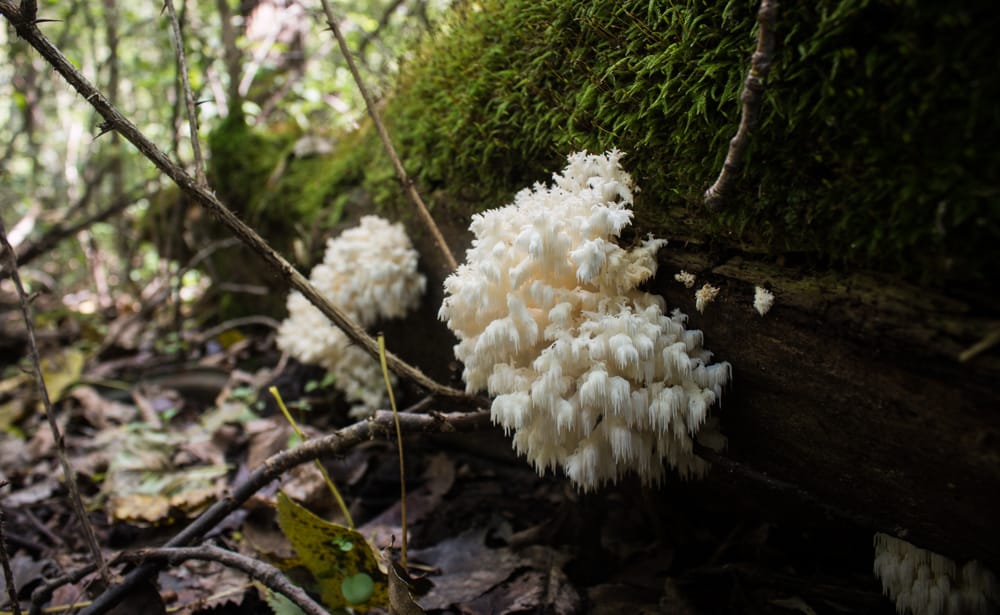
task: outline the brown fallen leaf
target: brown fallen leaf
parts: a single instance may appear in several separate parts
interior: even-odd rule
[[[405,579],[406,575],[397,562],[392,562],[388,574],[389,596],[389,605],[390,615],[425,615],[425,611],[419,607],[414,600],[407,582]]]
[[[427,578],[435,585],[426,595],[420,598],[420,605],[425,609],[447,609],[453,605],[472,602],[496,586],[508,579],[517,568],[523,565],[523,558],[507,548],[493,549],[485,545],[486,529],[482,528],[467,531],[453,538],[441,542],[430,548],[410,551],[413,559],[429,563],[439,570],[441,574]]]

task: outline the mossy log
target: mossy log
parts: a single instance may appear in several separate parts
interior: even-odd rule
[[[628,153],[624,163],[642,190],[636,197],[635,237],[651,233],[671,241],[661,253],[661,273],[651,287],[705,332],[706,346],[733,365],[734,381],[719,410],[730,445],[725,457],[786,483],[867,525],[959,559],[977,557],[1000,567],[1000,355],[988,343],[1000,335],[1000,312],[996,299],[1000,233],[996,106],[981,102],[1000,96],[1000,80],[991,36],[1000,16],[980,3],[888,2],[849,0],[780,4],[774,65],[749,153],[735,192],[719,213],[710,212],[700,197],[719,170],[739,118],[739,92],[753,48],[757,2],[640,1],[577,3],[558,0],[463,3],[447,35],[437,38],[411,67],[388,111],[407,163],[425,188],[436,186],[456,197],[437,200],[436,214],[458,227],[474,212],[504,204],[512,192],[556,170],[570,150],[621,148]],[[703,315],[694,310],[694,293],[671,279],[682,268],[722,289]],[[754,285],[767,286],[776,296],[775,308],[763,319],[752,308]],[[452,244],[458,254],[467,244],[463,237]]]
[[[726,457],[796,488],[879,529],[956,558],[978,557],[1000,567],[1000,363],[995,342],[1000,322],[996,293],[1000,262],[1000,124],[996,114],[1000,80],[993,34],[1000,26],[1000,13],[979,2],[839,0],[781,4],[776,25],[777,46],[756,132],[732,197],[717,214],[705,207],[701,196],[718,172],[740,117],[739,92],[754,44],[757,1],[706,2],[701,0],[578,2],[563,0],[485,0],[458,3],[455,16],[404,69],[401,83],[385,106],[386,119],[406,166],[430,202],[457,255],[468,245],[467,224],[472,213],[507,203],[515,191],[548,176],[571,151],[620,148],[638,185],[634,236],[652,233],[671,242],[661,253],[661,274],[650,286],[706,333],[706,346],[734,366],[734,381],[719,412],[730,444]],[[413,221],[386,159],[372,150],[373,134],[349,137],[364,144],[331,157],[322,194],[347,194],[346,187],[359,185],[384,214],[406,220],[424,256],[436,251]],[[435,377],[446,376],[452,337],[433,317],[443,276],[431,277],[427,302],[409,358]],[[723,289],[702,316],[694,310],[693,293],[671,279],[682,268]],[[754,285],[765,285],[777,295],[775,308],[763,319],[752,310]],[[440,264],[430,261],[424,269],[440,275]]]
[[[961,361],[962,356],[1000,329],[1000,312],[975,295],[964,297],[930,290],[885,274],[867,271],[817,273],[748,253],[719,257],[702,245],[675,240],[660,251],[660,273],[647,287],[690,316],[688,326],[704,330],[706,347],[733,365],[733,379],[716,410],[730,445],[722,456],[755,474],[784,484],[787,488],[759,509],[786,519],[798,517],[803,510],[835,513],[827,522],[842,522],[903,536],[921,546],[959,559],[980,558],[1000,569],[1000,495],[1000,358],[995,347]],[[438,378],[446,376],[452,335],[434,320],[434,309],[424,309],[408,331],[420,331],[417,341],[396,340],[412,347],[402,352]],[[428,257],[425,268],[430,274],[428,306],[440,306],[443,269],[434,257],[434,244],[414,226],[418,249]],[[672,278],[683,269],[720,288],[719,297],[700,314],[695,309],[694,292]],[[456,255],[468,247],[469,238],[459,217],[443,224]],[[756,285],[768,287],[776,297],[774,307],[763,318],[752,308]],[[706,479],[731,493],[734,482],[723,465]],[[768,484],[738,483],[736,488],[753,497],[771,498]]]

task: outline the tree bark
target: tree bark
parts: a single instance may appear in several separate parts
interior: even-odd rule
[[[652,290],[665,296],[668,304],[690,315],[689,326],[704,330],[706,347],[733,364],[734,382],[724,394],[719,414],[730,445],[724,456],[769,476],[787,482],[873,526],[957,559],[980,558],[996,568],[1000,561],[1000,527],[996,522],[1000,489],[1000,358],[989,349],[962,362],[959,355],[1000,328],[999,313],[989,298],[959,299],[875,274],[856,273],[812,275],[741,256],[711,264],[703,252],[666,247],[661,254],[661,271]],[[718,299],[699,315],[694,309],[694,292],[671,280],[674,273],[684,268],[722,288]],[[773,309],[762,318],[752,308],[755,285],[765,285],[777,296]]]

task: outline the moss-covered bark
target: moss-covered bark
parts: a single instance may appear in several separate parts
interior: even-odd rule
[[[630,154],[626,163],[644,190],[637,203],[642,230],[778,254],[806,254],[814,263],[858,265],[903,272],[931,281],[985,279],[997,271],[994,247],[1000,237],[1000,156],[993,144],[1000,136],[998,60],[990,37],[1000,26],[998,14],[983,3],[893,2],[850,0],[781,4],[778,17],[775,63],[745,169],[734,196],[719,215],[711,215],[700,205],[701,194],[718,172],[739,118],[739,92],[754,45],[756,2],[687,0],[578,3],[564,0],[489,0],[465,3],[445,29],[409,67],[387,114],[409,167],[425,186],[444,185],[475,199],[475,209],[500,205],[516,190],[560,167],[562,158],[571,151],[618,148]]]
[[[911,0],[828,0],[780,4],[774,65],[738,190],[717,215],[704,208],[700,196],[718,172],[739,118],[739,92],[755,42],[756,1],[673,1],[466,0],[410,64],[384,112],[398,148],[457,250],[468,244],[462,232],[471,213],[508,203],[515,191],[556,171],[570,151],[618,148],[628,153],[625,164],[640,186],[634,230],[673,240],[660,256],[664,275],[651,286],[706,331],[709,346],[734,365],[735,383],[722,410],[732,458],[790,482],[834,505],[866,514],[875,530],[907,530],[915,541],[954,556],[1000,561],[1000,542],[990,498],[1000,487],[996,381],[1000,370],[995,348],[962,363],[957,357],[1000,329],[995,298],[1000,262],[1000,60],[992,44],[1000,17],[986,2]],[[387,215],[406,219],[408,206],[372,131],[361,129],[331,155],[311,160],[288,159],[277,185],[259,204],[317,227],[357,189]],[[408,322],[407,330],[419,333],[413,357],[443,370],[453,341],[433,317],[441,298],[440,279],[431,282],[424,312]],[[694,313],[691,292],[669,280],[682,267],[723,288],[719,300],[703,315]],[[758,283],[776,291],[776,309],[762,320],[749,307]],[[266,173],[235,174],[228,179],[253,195],[275,177],[276,160]],[[422,253],[433,260],[434,247],[410,224]]]

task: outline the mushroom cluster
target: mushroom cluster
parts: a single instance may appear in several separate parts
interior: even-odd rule
[[[875,549],[874,573],[881,580],[884,593],[895,602],[897,612],[918,615],[947,615],[996,613],[1000,604],[1000,586],[995,575],[977,561],[970,561],[959,567],[952,559],[920,548],[910,543],[880,532],[874,537]]]
[[[425,288],[425,278],[417,270],[418,256],[402,226],[375,216],[364,216],[357,227],[346,230],[338,237],[328,240],[324,260],[310,271],[310,280],[319,292],[365,328],[380,319],[401,317],[418,304]],[[334,325],[298,291],[289,294],[287,303],[289,317],[281,323],[277,338],[278,347],[303,362],[322,366],[334,376],[334,384],[354,406],[353,414],[365,414],[384,405],[386,399],[379,364],[362,349],[352,344],[346,334]]]
[[[459,338],[454,354],[464,365],[463,375],[468,392],[488,391],[493,397],[491,418],[513,436],[513,446],[541,472],[559,467],[581,488],[588,491],[632,471],[646,483],[661,481],[665,463],[685,477],[702,476],[708,464],[694,454],[695,437],[714,447],[725,440],[708,424],[709,410],[732,375],[729,363],[712,363],[700,330],[685,329],[686,316],[677,310],[668,314],[663,299],[638,288],[657,271],[656,252],[667,242],[649,237],[628,250],[617,243],[621,233],[632,221],[633,182],[620,165],[622,154],[614,149],[604,155],[572,154],[563,173],[554,175],[552,186],[538,184],[517,194],[513,204],[474,216],[470,228],[476,237],[463,265],[445,281],[445,299],[438,315]]]

